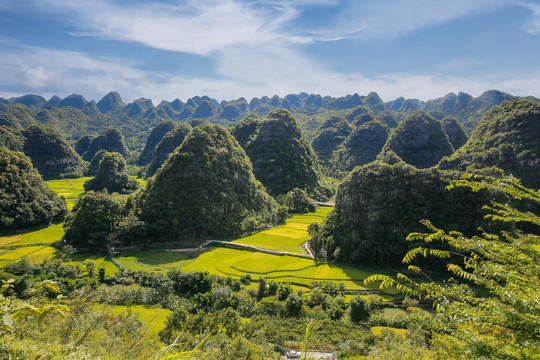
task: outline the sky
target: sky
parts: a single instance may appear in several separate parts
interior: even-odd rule
[[[126,103],[142,97],[151,99],[155,103],[206,95],[218,101],[298,93],[304,92],[338,97],[356,93],[363,96],[375,90],[385,102],[401,97],[427,100],[462,91],[478,97],[485,90],[496,89],[520,96],[540,96],[540,0],[213,0],[0,0],[0,97],[8,98],[28,94],[37,94],[45,97],[81,94],[88,100],[98,100],[111,91],[118,91]]]

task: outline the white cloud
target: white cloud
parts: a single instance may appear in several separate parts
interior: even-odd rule
[[[416,30],[424,28],[432,25],[444,23],[459,18],[498,10],[504,7],[515,5],[515,0],[433,0],[396,0],[392,1],[370,0],[357,1],[349,0],[347,5],[337,18],[338,26],[344,33],[355,31],[357,37],[370,38],[398,38]]]
[[[522,5],[532,11],[532,15],[530,19],[525,25],[525,30],[530,33],[533,34],[540,34],[540,4],[528,3],[526,3]]]

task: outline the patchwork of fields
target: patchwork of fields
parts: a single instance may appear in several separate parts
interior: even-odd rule
[[[368,290],[362,281],[374,271],[381,272],[380,268],[365,270],[302,258],[274,255],[254,251],[219,248],[212,248],[194,259],[184,253],[160,251],[144,251],[118,254],[115,259],[128,270],[164,273],[174,268],[180,268],[186,271],[207,271],[211,273],[239,278],[249,273],[254,281],[263,276],[268,281],[290,282],[295,285],[307,288],[311,287],[313,281],[323,282],[328,281],[338,285],[343,283],[347,290]],[[297,214],[288,218],[285,224],[245,237],[234,240],[232,242],[280,251],[302,254],[302,243],[309,239],[307,228],[312,222],[321,222],[333,208],[321,206],[317,211],[305,214]],[[60,256],[60,252],[54,248],[46,245],[61,240],[64,233],[61,223],[50,227],[20,235],[0,237],[0,245],[5,246],[0,251],[0,268],[25,256],[33,263]],[[87,178],[48,181],[48,185],[59,194],[66,197],[71,210],[79,196],[84,193],[83,185]],[[119,270],[115,264],[101,256],[75,253],[72,263],[79,265],[83,268],[88,260],[93,260],[98,267],[104,267],[107,275],[112,275]]]

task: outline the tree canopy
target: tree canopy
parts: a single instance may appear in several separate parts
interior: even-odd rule
[[[22,153],[9,150],[4,147],[0,147],[0,233],[11,231],[28,227],[44,225],[61,221],[67,213],[66,201],[57,195],[45,184],[37,171],[33,166],[29,158]]]
[[[121,194],[131,192],[135,190],[139,187],[139,183],[128,175],[126,169],[126,162],[122,155],[118,153],[104,152],[102,155],[95,177],[85,182],[84,187],[85,191],[101,191],[104,189],[111,193],[116,192]]]
[[[438,166],[443,169],[454,169],[471,172],[477,169],[494,166],[504,170],[507,174],[511,174],[522,180],[524,185],[534,188],[540,188],[540,139],[540,104],[537,100],[525,99],[507,101],[493,108],[486,113],[466,144],[450,157],[442,160]]]
[[[496,234],[485,233],[471,238],[459,232],[446,232],[434,226],[427,219],[421,222],[427,227],[428,233],[410,233],[407,240],[421,242],[421,246],[414,248],[405,255],[403,263],[408,264],[411,272],[425,276],[425,282],[416,281],[401,273],[394,279],[385,275],[376,275],[366,279],[366,283],[381,282],[380,288],[396,287],[405,293],[434,301],[437,311],[434,315],[423,319],[432,332],[431,346],[449,358],[462,359],[480,358],[493,359],[538,359],[538,348],[540,344],[540,293],[537,288],[540,281],[540,253],[536,248],[540,243],[538,232],[540,220],[537,212],[523,211],[514,208],[507,203],[491,202],[488,206],[487,218],[493,221],[527,226],[535,229],[535,233],[525,233],[517,230]],[[523,187],[516,178],[495,179],[487,177],[469,176],[452,183],[451,187],[467,188],[473,191],[499,191],[515,201],[540,205],[540,197],[537,191]],[[434,282],[414,261],[425,257],[433,257],[443,260],[451,277],[447,282]],[[438,242],[447,245],[447,250],[435,246]],[[488,290],[488,294],[478,293],[477,288]]]

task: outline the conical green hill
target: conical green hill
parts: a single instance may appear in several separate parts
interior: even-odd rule
[[[165,135],[172,130],[173,130],[176,124],[174,121],[169,120],[160,123],[153,128],[147,140],[146,145],[139,157],[137,163],[138,166],[144,166],[150,163],[152,159],[153,154],[156,147]]]
[[[129,151],[125,143],[124,138],[121,132],[117,129],[112,128],[104,131],[98,136],[91,141],[89,145],[87,150],[82,157],[85,161],[91,161],[95,154],[101,150],[105,150],[111,152],[115,152],[120,153],[125,159],[128,155]]]
[[[271,195],[285,194],[292,189],[297,188],[305,190],[316,199],[324,199],[332,194],[330,187],[321,171],[316,155],[290,112],[284,109],[277,109],[272,111],[260,121],[254,133],[249,139],[245,149],[253,165],[253,171],[257,179],[261,181]]]
[[[443,169],[456,169],[466,171],[494,166],[498,167],[522,180],[525,186],[539,189],[540,183],[540,102],[530,99],[518,99],[520,100],[505,101],[500,105],[494,107],[486,113],[465,145],[450,157],[442,160],[438,166]]]
[[[352,129],[344,117],[338,116],[332,116],[324,121],[318,129],[314,136],[311,144],[313,149],[321,162],[328,162],[332,156],[332,154],[337,148],[351,133]]]
[[[381,152],[383,158],[387,152],[392,151],[407,163],[419,168],[428,168],[434,166],[445,156],[451,155],[454,150],[440,122],[435,119],[426,113],[421,111],[414,111],[409,113],[405,119],[399,123],[398,127],[391,133]]]
[[[150,234],[154,239],[162,241],[178,241],[205,238],[221,238],[240,235],[277,224],[279,216],[277,203],[267,194],[262,186],[253,176],[251,164],[244,151],[224,126],[212,124],[204,124],[195,128],[150,181],[139,199],[140,216],[146,223]]]
[[[444,130],[448,137],[450,142],[455,150],[459,149],[462,146],[467,142],[467,137],[462,127],[459,123],[455,117],[448,116],[442,119],[441,122]]]
[[[375,160],[386,142],[390,132],[388,126],[384,123],[378,120],[373,120],[359,126],[349,135],[338,149],[334,153],[331,160],[331,167],[336,174],[340,171],[352,171],[354,167],[366,164]]]
[[[59,197],[46,185],[28,157],[20,152],[12,151],[0,146],[0,234],[23,228],[41,225],[47,225],[54,222],[62,221],[67,212],[65,200]]]
[[[180,123],[173,129],[166,134],[157,145],[153,153],[152,158],[147,171],[146,177],[150,177],[154,175],[160,167],[164,164],[168,157],[175,149],[181,145],[185,138],[190,132],[193,128],[188,124],[184,123]]]
[[[33,165],[37,169],[44,179],[60,178],[65,177],[78,177],[82,176],[85,168],[85,164],[80,157],[59,132],[51,128],[40,126],[32,126],[23,130],[21,133],[24,138],[24,153],[31,158]]]
[[[95,177],[85,182],[84,187],[85,191],[101,191],[106,188],[109,193],[115,192],[120,193],[128,193],[135,190],[139,187],[139,183],[134,179],[129,176],[126,170],[126,162],[122,155],[118,153],[105,152],[102,157]]]

